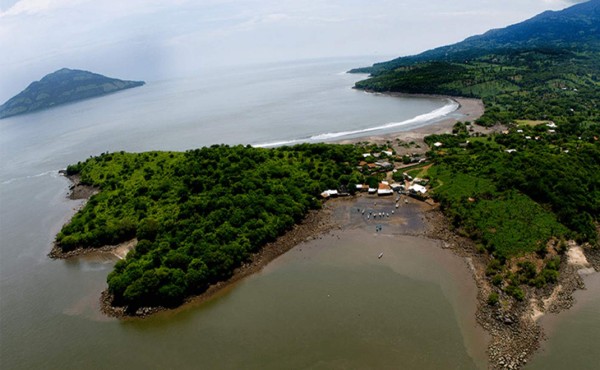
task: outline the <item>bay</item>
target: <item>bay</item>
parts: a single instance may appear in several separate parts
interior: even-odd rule
[[[25,116],[0,120],[0,355],[2,368],[18,369],[143,368],[361,368],[437,368],[446,363],[451,368],[477,368],[481,362],[472,352],[473,334],[465,329],[465,314],[474,308],[473,283],[461,277],[451,284],[453,274],[467,269],[448,254],[443,258],[430,258],[431,245],[411,250],[414,258],[411,263],[402,262],[402,247],[387,266],[373,266],[354,239],[346,239],[344,245],[334,243],[314,251],[307,264],[306,255],[286,254],[261,273],[239,283],[209,302],[145,320],[113,320],[98,312],[98,299],[115,259],[79,259],[53,261],[47,257],[54,235],[82,203],[66,199],[69,183],[56,172],[69,164],[106,151],[182,150],[219,143],[262,145],[285,142],[317,141],[341,137],[337,133],[352,133],[384,126],[379,132],[409,128],[425,124],[451,103],[442,98],[400,98],[366,93],[349,88],[362,76],[344,74],[345,69],[373,62],[367,59],[323,60],[219,70],[185,79],[149,82],[146,86]],[[460,284],[470,284],[469,299],[461,299]],[[435,279],[423,271],[441,270]],[[326,298],[332,291],[338,299],[331,303]]]

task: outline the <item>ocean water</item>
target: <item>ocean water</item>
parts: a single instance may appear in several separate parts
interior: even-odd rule
[[[343,72],[354,65],[368,62],[359,59],[352,62],[326,61],[260,66],[249,69],[224,69],[191,78],[149,82],[145,86],[28,115],[0,120],[0,155],[3,159],[0,165],[0,182],[12,181],[16,178],[39,175],[106,151],[184,150],[218,143],[266,146],[289,143],[322,141],[359,135],[364,132],[380,132],[422,125],[457,108],[454,102],[443,99],[406,98],[401,99],[354,90],[349,87],[366,75],[351,75]]]
[[[431,258],[419,248],[410,249],[415,262],[407,263],[401,248],[385,266],[375,266],[360,251],[364,243],[333,243],[321,253],[284,255],[263,272],[239,283],[209,302],[144,320],[114,320],[100,314],[98,299],[115,259],[81,258],[53,261],[47,257],[53,238],[82,202],[67,200],[69,182],[56,172],[70,164],[107,151],[183,150],[220,143],[270,146],[283,143],[312,142],[411,128],[453,113],[453,102],[444,99],[398,98],[352,90],[353,83],[364,76],[344,74],[345,70],[374,62],[368,59],[324,60],[218,70],[185,79],[150,81],[142,87],[25,116],[0,120],[0,369],[163,368],[257,368],[440,368],[445,362],[451,368],[476,368],[478,362],[472,358],[464,329],[465,315],[474,304],[461,300],[458,286],[447,283],[460,268],[446,264],[445,258]],[[340,296],[331,306],[325,298],[324,282]],[[439,270],[439,278],[422,278],[432,268]],[[349,250],[357,257],[348,261]],[[408,239],[403,242],[408,247],[414,244]],[[354,314],[367,315],[359,321]]]

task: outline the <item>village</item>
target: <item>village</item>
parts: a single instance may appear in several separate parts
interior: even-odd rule
[[[353,184],[353,190],[343,186],[339,189],[329,189],[321,192],[321,198],[325,199],[348,196],[361,193],[376,197],[396,196],[395,208],[398,208],[402,195],[411,197],[418,200],[433,204],[433,200],[429,196],[429,179],[415,176],[424,168],[428,168],[429,164],[423,150],[408,153],[401,155],[394,150],[386,146],[372,146],[370,151],[362,154],[362,160],[358,162],[357,168],[365,177],[365,184]],[[434,147],[441,147],[441,143],[435,142]],[[404,147],[410,147],[407,143]],[[419,148],[417,144],[411,143]]]

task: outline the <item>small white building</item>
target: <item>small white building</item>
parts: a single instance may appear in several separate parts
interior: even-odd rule
[[[425,194],[427,191],[426,187],[423,186],[418,184],[413,184],[409,187],[409,191],[419,194]]]
[[[321,197],[326,198],[332,197],[334,196],[338,196],[339,194],[337,190],[326,190],[321,193]]]

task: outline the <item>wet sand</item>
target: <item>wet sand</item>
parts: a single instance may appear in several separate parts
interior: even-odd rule
[[[413,141],[422,148],[410,148],[410,152],[425,152],[428,148],[424,142],[424,138],[429,135],[451,133],[454,125],[459,121],[466,122],[473,122],[482,116],[484,112],[484,106],[482,100],[476,99],[455,97],[424,95],[415,95],[426,97],[436,97],[450,99],[454,100],[459,104],[459,108],[448,116],[441,119],[407,131],[401,131],[379,135],[367,136],[349,139],[343,139],[336,142],[342,144],[349,144],[361,142],[366,142],[380,144],[392,143],[393,146],[399,140],[408,143]],[[488,128],[472,125],[475,132],[488,133],[494,131],[494,128]],[[397,153],[404,154],[405,150],[401,147],[395,147]],[[416,96],[396,93],[388,93],[392,96]]]

